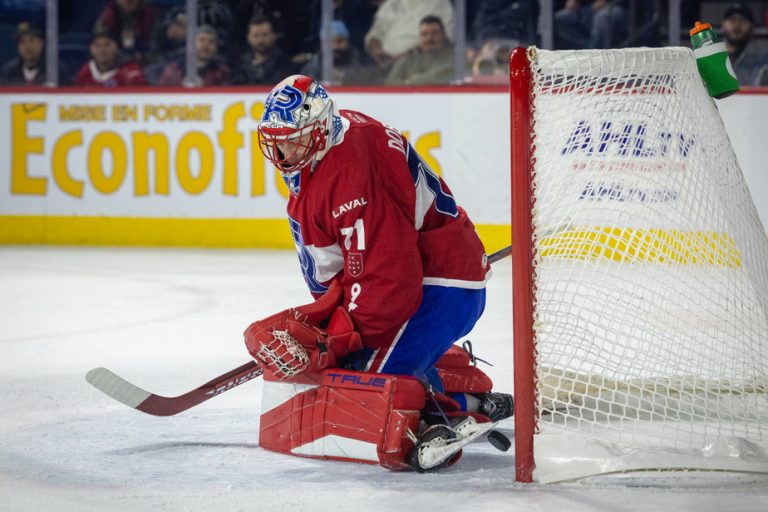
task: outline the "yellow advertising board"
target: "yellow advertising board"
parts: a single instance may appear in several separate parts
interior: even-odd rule
[[[70,91],[64,90],[38,92],[0,92],[0,243],[36,243],[288,248],[293,246],[284,211],[288,192],[281,178],[259,149],[256,128],[268,90],[196,90],[173,92]],[[445,178],[459,204],[469,212],[490,252],[510,243],[510,203],[508,101],[506,92],[441,88],[437,90],[337,92],[333,96],[341,108],[362,111],[403,131],[431,167]],[[768,113],[768,94],[740,95],[718,103],[762,219],[768,218],[768,174],[764,169],[768,151],[766,144],[748,144],[750,138],[763,133],[762,120]]]

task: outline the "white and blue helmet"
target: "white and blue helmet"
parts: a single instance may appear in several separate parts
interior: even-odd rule
[[[306,75],[292,75],[282,81],[274,87],[266,99],[264,113],[258,127],[259,143],[264,154],[282,173],[295,172],[310,164],[317,155],[329,148],[336,124],[340,124],[340,120],[334,104],[324,87],[317,81]]]

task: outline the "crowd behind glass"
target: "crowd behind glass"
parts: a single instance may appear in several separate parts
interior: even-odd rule
[[[333,59],[328,82],[335,85],[429,85],[461,82],[479,84],[506,84],[507,60],[511,47],[540,44],[541,6],[537,0],[465,0],[459,10],[464,16],[463,59],[457,60],[454,55],[455,4],[450,0],[335,0],[327,37],[321,25],[321,0],[198,0],[196,20],[189,20],[184,0],[58,0],[58,82],[59,86],[99,87],[187,85],[186,33],[191,22],[195,25],[194,47],[197,72],[196,86],[272,85],[294,72],[320,77],[322,70],[321,39],[330,41]],[[664,46],[670,38],[663,14],[664,2],[643,2],[628,0],[554,0],[552,31],[555,49],[618,48],[632,46]],[[681,0],[681,18],[683,29],[705,16],[725,42],[741,85],[768,85],[768,1],[734,2]],[[45,40],[46,0],[0,0],[0,86],[42,86],[46,76]],[[457,61],[465,63],[463,73],[456,74]]]

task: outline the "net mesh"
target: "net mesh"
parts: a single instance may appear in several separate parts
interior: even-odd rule
[[[538,385],[538,433],[567,432],[633,446],[663,446],[681,450],[711,447],[724,440],[746,440],[764,457],[768,430],[768,242],[719,114],[701,81],[691,51],[681,48],[564,52],[529,50],[533,79],[533,211],[535,294],[534,331]]]

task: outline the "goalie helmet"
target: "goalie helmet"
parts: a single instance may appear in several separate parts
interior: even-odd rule
[[[258,127],[259,143],[264,154],[282,173],[294,173],[313,161],[316,156],[329,148],[336,117],[335,106],[322,85],[308,76],[300,75],[292,75],[275,86],[266,99],[264,113]]]

